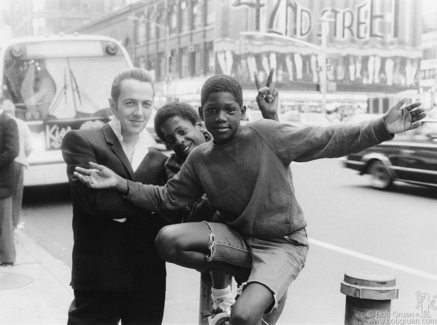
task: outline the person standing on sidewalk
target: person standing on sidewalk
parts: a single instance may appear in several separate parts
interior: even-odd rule
[[[18,127],[19,137],[19,144],[20,148],[18,157],[15,160],[14,166],[16,181],[17,179],[16,187],[12,196],[12,213],[13,227],[14,229],[22,227],[20,220],[23,194],[24,168],[28,168],[28,163],[27,158],[30,154],[32,150],[31,141],[31,132],[28,125],[22,120],[18,118],[15,118],[15,105],[9,100],[5,100],[3,103],[3,107],[5,112],[16,121]]]
[[[19,155],[19,139],[17,123],[5,113],[3,107],[0,107],[0,266],[13,266],[16,258],[16,254],[13,235],[12,216],[12,195],[17,181],[14,175],[14,159]]]
[[[152,113],[154,93],[151,73],[143,69],[133,68],[120,73],[113,81],[109,103],[114,116],[111,122],[97,129],[77,130],[69,131],[64,138],[62,146],[63,157],[67,165],[67,172],[72,193],[74,241],[71,284],[74,291],[74,298],[68,313],[68,324],[118,324],[121,319],[121,324],[161,324],[164,310],[166,277],[165,262],[158,256],[154,242],[157,233],[165,223],[164,219],[148,211],[136,207],[121,195],[111,190],[96,191],[89,188],[73,175],[76,167],[87,167],[90,160],[105,165],[124,178],[146,184],[163,185],[167,182],[164,166],[167,156],[150,147],[157,144],[145,128]]]

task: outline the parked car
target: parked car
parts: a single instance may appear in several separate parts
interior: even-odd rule
[[[387,189],[392,185],[394,180],[421,185],[437,187],[437,120],[425,119],[419,128],[395,135],[394,139],[370,148],[356,154],[352,154],[345,157],[344,167],[356,170],[362,175],[366,174],[370,175],[370,182],[373,187],[379,189]]]

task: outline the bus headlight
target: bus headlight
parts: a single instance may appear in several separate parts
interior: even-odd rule
[[[118,50],[118,46],[115,44],[111,42],[106,45],[106,52],[111,55],[115,55],[116,54]]]
[[[11,56],[15,59],[20,58],[23,54],[23,48],[21,46],[17,45],[15,46],[13,46],[10,51]]]

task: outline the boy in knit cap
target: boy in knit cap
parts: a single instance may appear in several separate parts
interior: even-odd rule
[[[162,213],[192,204],[206,193],[212,206],[225,218],[225,223],[201,222],[172,225],[164,227],[157,236],[156,245],[160,254],[165,260],[182,266],[200,270],[223,272],[247,280],[241,287],[241,293],[231,311],[231,324],[261,324],[262,320],[273,325],[282,311],[288,288],[304,266],[308,248],[308,241],[305,228],[307,224],[296,198],[289,165],[293,161],[303,162],[323,158],[339,157],[362,150],[393,138],[394,134],[418,127],[425,114],[419,103],[405,105],[405,99],[392,106],[383,117],[358,124],[298,128],[291,125],[264,119],[241,126],[240,121],[245,113],[241,87],[235,79],[224,75],[217,75],[207,80],[202,88],[199,112],[214,140],[201,145],[191,152],[179,173],[170,180],[165,187],[146,185],[125,180],[103,166],[90,163],[91,169],[77,168],[76,176],[91,188],[111,188],[122,193],[133,203],[145,209]],[[261,88],[257,100],[267,100],[271,107],[277,107],[277,93],[275,89]]]

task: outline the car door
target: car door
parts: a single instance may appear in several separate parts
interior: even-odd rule
[[[435,122],[423,122],[422,126],[415,130],[409,131],[412,135],[410,139],[405,139],[400,149],[400,152],[397,170],[396,172],[399,179],[410,181],[420,184],[437,184],[437,121]]]

